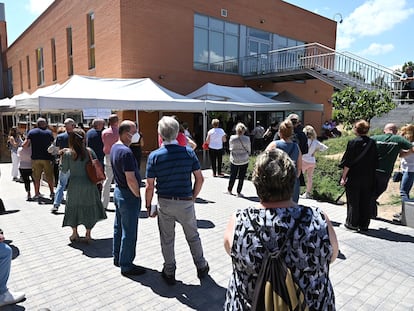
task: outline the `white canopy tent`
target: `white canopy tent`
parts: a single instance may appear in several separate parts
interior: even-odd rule
[[[108,108],[114,110],[135,110],[154,111],[158,110],[167,111],[179,111],[200,112],[204,112],[204,102],[199,100],[189,98],[169,90],[157,84],[149,78],[137,79],[100,78],[94,77],[74,75],[59,88],[49,94],[39,95],[38,99],[40,111],[69,110],[82,110],[86,108]]]
[[[34,112],[38,112],[39,110],[39,103],[38,99],[40,95],[46,95],[60,88],[61,84],[55,84],[41,88],[39,88],[34,92],[30,95],[26,93],[28,95],[24,96],[20,96],[21,94],[14,96],[16,97],[15,102],[15,110],[17,111]]]

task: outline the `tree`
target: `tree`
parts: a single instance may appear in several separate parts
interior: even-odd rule
[[[358,120],[363,119],[369,122],[374,117],[379,117],[395,108],[396,104],[392,101],[392,97],[389,91],[385,90],[377,90],[373,91],[363,90],[358,92],[355,88],[348,87],[340,91],[333,93],[332,102],[338,120],[343,123],[344,127],[348,129],[352,127],[353,123]]]

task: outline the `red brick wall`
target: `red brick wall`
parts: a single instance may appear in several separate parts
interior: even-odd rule
[[[20,81],[19,60],[23,66],[23,90],[32,93],[37,87],[37,75],[35,50],[42,46],[44,51],[45,77],[45,86],[58,82],[62,83],[68,79],[67,58],[66,27],[72,26],[74,74],[103,77],[149,77],[165,87],[182,94],[188,94],[207,82],[225,85],[242,86],[246,84],[241,76],[193,70],[193,28],[194,12],[220,18],[221,9],[227,9],[228,15],[226,20],[265,30],[305,42],[317,42],[334,48],[336,39],[336,23],[332,21],[279,0],[261,0],[260,3],[249,0],[229,1],[179,0],[56,0],[49,9],[36,20],[7,51],[8,65],[13,68],[14,89],[17,94],[21,89]],[[305,113],[305,121],[314,123],[315,128],[320,127],[322,121],[331,115],[331,107],[327,101],[332,93],[332,88],[321,81],[307,81],[303,84],[294,83],[266,84],[260,90],[288,90],[300,97],[325,105],[325,114]],[[95,29],[96,69],[88,70],[87,29],[87,15],[90,11],[95,13]],[[140,123],[147,128],[154,128],[153,123],[158,120],[158,113],[140,113]],[[52,62],[50,41],[53,37],[56,41],[57,63],[57,81],[52,81]],[[31,87],[29,90],[26,67],[26,55],[30,57]],[[258,84],[249,82],[254,89],[259,90]],[[185,121],[192,123],[190,119]]]

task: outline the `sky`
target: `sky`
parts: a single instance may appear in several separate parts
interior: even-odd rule
[[[414,27],[414,0],[294,0],[284,0],[287,2],[338,22],[337,33],[336,50],[349,52],[386,67],[400,70],[405,62],[414,61],[413,31]],[[5,10],[8,34],[8,44],[12,44],[19,35],[51,4],[54,0],[0,0],[5,6]],[[339,22],[342,18],[342,23]]]
[[[338,22],[337,27],[337,35],[336,50],[349,52],[369,60],[386,67],[394,69],[401,69],[404,63],[410,61],[414,61],[414,47],[413,40],[414,18],[414,0],[295,0],[284,0],[287,2],[307,10]],[[341,17],[343,21],[340,24]]]

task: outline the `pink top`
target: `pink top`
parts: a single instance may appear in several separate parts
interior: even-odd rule
[[[119,137],[118,127],[110,127],[102,131],[102,139],[104,147],[103,146],[103,151],[105,154],[106,155],[110,154],[111,149],[112,145],[118,141]]]
[[[182,146],[187,146],[187,138],[184,133],[180,132],[179,132],[176,139],[177,139],[179,145]],[[158,140],[159,146],[161,146],[163,141],[162,142],[162,138],[159,134],[158,136]]]

